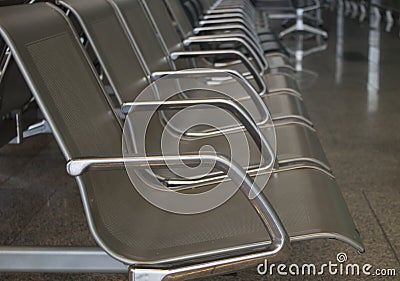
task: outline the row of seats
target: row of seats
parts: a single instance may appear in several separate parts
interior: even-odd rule
[[[290,255],[290,242],[321,238],[333,238],[347,243],[360,252],[364,251],[363,245],[319,141],[313,124],[305,108],[290,60],[263,13],[249,0],[61,0],[54,3],[38,3],[0,7],[0,33],[5,43],[3,56],[7,61],[0,84],[27,85],[21,90],[2,91],[2,124],[17,117],[16,141],[38,133],[52,132],[67,162],[67,172],[76,178],[92,235],[101,249],[118,262],[129,266],[132,280],[182,280],[230,272],[256,266],[267,258],[269,262],[285,260]],[[206,212],[195,209],[196,194],[224,191],[241,190]],[[39,123],[22,126],[27,106],[40,108]],[[185,177],[180,172],[183,164],[191,166],[205,165],[209,171]],[[194,208],[192,213],[172,211],[164,204],[172,203],[174,208]],[[177,151],[165,155],[164,139]],[[240,148],[233,151],[225,139],[238,141]],[[212,146],[214,152],[198,153],[204,146]],[[201,206],[213,203],[213,197],[205,197]],[[219,110],[227,112],[235,118],[223,118]],[[182,111],[189,111],[182,120],[176,117]],[[208,122],[220,125],[215,128],[203,125]],[[153,187],[154,181],[162,186],[158,189]],[[59,270],[63,271],[63,263],[58,263]]]

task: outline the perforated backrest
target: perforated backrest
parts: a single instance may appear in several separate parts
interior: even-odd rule
[[[176,22],[179,29],[182,34],[183,38],[186,38],[192,35],[193,31],[193,27],[188,18],[184,10],[182,5],[179,0],[164,0],[173,18]]]
[[[113,4],[117,12],[123,21],[124,21],[129,32],[137,44],[146,64],[151,71],[166,71],[170,70],[174,67],[170,60],[166,50],[162,46],[160,40],[155,31],[150,21],[138,0],[117,0],[113,1],[109,0],[109,2]]]
[[[143,4],[147,13],[149,13],[151,18],[156,25],[167,48],[168,48],[169,52],[180,51],[184,49],[182,45],[182,41],[178,33],[177,29],[174,25],[166,7],[160,0],[140,0]]]
[[[16,60],[38,104],[49,123],[58,142],[67,160],[73,158],[95,156],[112,156],[121,155],[121,125],[112,110],[101,85],[78,40],[62,11],[47,3],[37,3],[39,4],[5,7],[0,9],[0,32],[11,49]]]
[[[62,0],[60,3],[71,10],[84,30],[103,68],[120,104],[134,100],[137,94],[141,92],[148,84],[147,76],[151,73],[146,73],[135,50],[134,43],[130,40],[126,30],[111,5],[107,0]]]
[[[164,48],[166,48],[168,53],[179,51],[185,51],[185,47],[183,45],[177,29],[172,20],[165,5],[158,0],[140,0],[153,25],[156,27],[161,39],[164,43]],[[181,59],[173,61],[177,69],[187,69],[195,67],[195,62],[190,59]]]

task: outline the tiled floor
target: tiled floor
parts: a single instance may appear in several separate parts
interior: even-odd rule
[[[345,17],[342,27],[335,13],[329,13],[325,23],[330,35],[326,50],[304,58],[299,78],[303,87],[303,96],[321,141],[366,247],[366,253],[360,256],[351,248],[339,242],[323,240],[294,244],[291,258],[288,263],[323,263],[336,260],[338,252],[345,252],[351,262],[360,264],[369,263],[376,268],[396,268],[398,276],[378,279],[398,280],[400,273],[400,156],[400,75],[400,41],[395,34],[377,30],[370,30],[367,23],[361,24]],[[73,179],[65,174],[65,163],[57,146],[51,136],[41,136],[26,141],[23,145],[3,147],[0,151],[0,243],[7,245],[94,245],[86,224],[77,187]],[[66,275],[48,274],[0,274],[0,280],[126,280],[126,275],[70,274]],[[211,278],[207,280],[279,280],[280,276],[258,276],[255,268],[234,275]],[[340,279],[344,277],[325,276],[305,279]],[[313,47],[314,39],[305,41],[304,47]],[[284,278],[289,279],[304,280],[305,276]],[[288,38],[287,42],[291,47],[293,38]]]

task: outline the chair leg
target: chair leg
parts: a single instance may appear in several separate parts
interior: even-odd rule
[[[51,129],[47,121],[43,120],[39,122],[28,127],[28,129],[22,132],[18,129],[18,135],[14,139],[9,142],[11,144],[20,144],[22,141],[24,139],[41,134],[47,134],[52,133]],[[17,124],[21,121],[18,119]]]
[[[320,35],[325,38],[328,38],[328,33],[326,31],[310,26],[306,24],[304,24],[303,29],[304,27],[304,31],[310,32],[315,34]]]
[[[320,35],[325,38],[328,38],[328,33],[325,31],[318,28],[313,27],[309,25],[303,23],[302,25],[294,25],[280,32],[279,37],[281,38],[285,36],[290,33],[297,31],[304,31],[312,33],[318,35]]]
[[[281,32],[280,31],[279,37],[281,38],[285,36],[290,33],[295,32],[297,29],[297,27],[298,26],[294,25],[292,26],[288,28],[287,28]]]

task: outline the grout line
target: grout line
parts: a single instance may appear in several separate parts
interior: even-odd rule
[[[396,252],[396,251],[389,238],[383,227],[383,226],[376,213],[372,206],[372,205],[366,194],[364,190],[362,190],[362,193],[373,215],[378,223],[379,226],[382,232],[385,239],[389,245],[396,259],[398,264],[400,265],[400,259]]]

